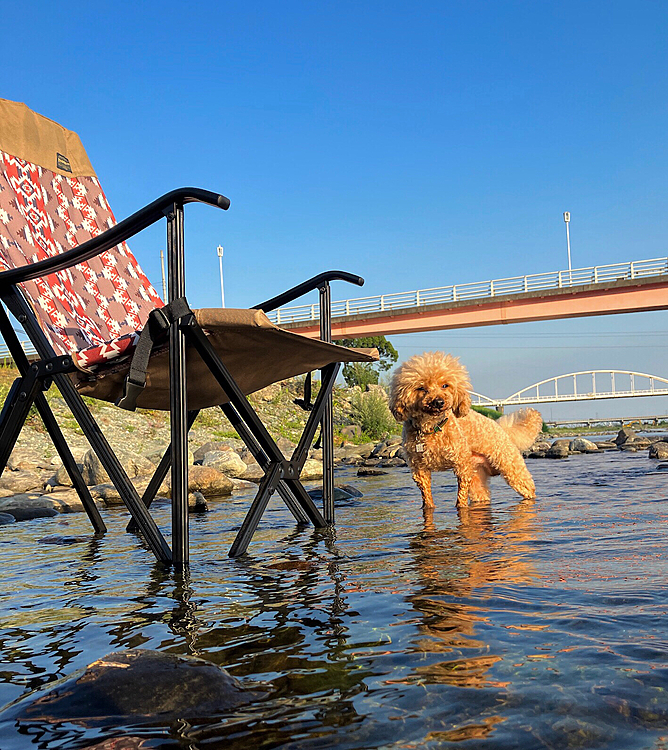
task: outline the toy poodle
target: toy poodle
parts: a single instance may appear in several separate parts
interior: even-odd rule
[[[520,452],[531,446],[542,428],[542,416],[534,409],[525,409],[494,420],[471,409],[469,374],[457,357],[439,352],[428,352],[411,358],[398,367],[392,378],[389,407],[396,420],[403,423],[403,443],[413,478],[420,490],[425,508],[433,507],[430,476],[433,471],[453,470],[458,480],[457,507],[468,505],[469,496],[473,502],[488,502],[490,497],[488,482],[489,477],[501,474],[509,485],[526,500],[535,499],[535,485]]]

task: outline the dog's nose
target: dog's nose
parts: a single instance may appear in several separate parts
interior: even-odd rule
[[[439,409],[443,407],[445,403],[445,402],[441,397],[434,399],[432,402],[432,406]]]

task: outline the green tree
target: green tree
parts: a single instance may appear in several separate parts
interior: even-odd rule
[[[368,385],[378,383],[380,372],[390,369],[398,358],[398,353],[390,342],[383,335],[374,337],[367,337],[347,339],[340,339],[336,343],[343,346],[355,348],[377,348],[380,356],[379,362],[375,364],[367,363],[351,363],[344,366],[342,373],[348,387],[359,386],[363,389]]]

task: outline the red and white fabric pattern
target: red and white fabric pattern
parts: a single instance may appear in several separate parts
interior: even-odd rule
[[[99,365],[129,354],[136,344],[139,333],[152,310],[164,304],[124,242],[114,248],[86,262],[22,285],[44,332],[57,354],[71,354],[82,369],[94,369]],[[115,220],[96,177],[66,177],[0,151],[0,270],[37,262],[77,246],[114,225]]]

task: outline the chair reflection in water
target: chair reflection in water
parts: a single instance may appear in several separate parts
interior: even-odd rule
[[[184,205],[195,201],[226,210],[230,201],[222,195],[196,188],[182,188],[168,193],[117,224],[78,136],[16,102],[0,101],[0,331],[20,371],[0,413],[0,472],[4,470],[32,405],[36,407],[97,533],[107,530],[43,393],[54,383],[131,514],[130,528],[139,530],[158,561],[180,565],[189,562],[187,435],[200,409],[219,405],[264,471],[257,494],[230,550],[232,557],[245,553],[273,491],[277,491],[299,524],[313,523],[318,528],[334,522],[331,420],[331,391],[341,362],[375,361],[375,353],[334,346],[329,335],[330,281],[338,279],[362,285],[363,279],[341,271],[325,272],[251,309],[191,309],[185,296]],[[141,498],[84,402],[83,395],[110,401],[126,409],[144,408],[169,410],[171,443]],[[269,384],[320,368],[321,387],[292,458],[286,460],[245,396]],[[162,218],[167,222],[168,301],[160,298],[124,242]],[[320,292],[321,340],[309,339],[272,325],[265,313],[315,288]],[[321,514],[299,479],[318,426],[323,423],[324,510]],[[168,544],[148,509],[171,466],[172,544]],[[20,322],[39,355],[37,361],[28,362],[13,328],[9,312]]]

